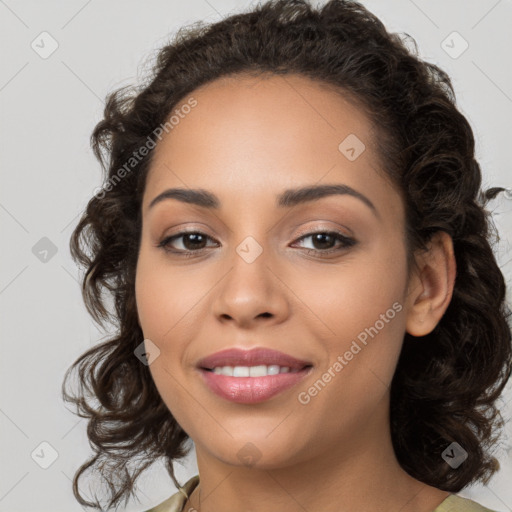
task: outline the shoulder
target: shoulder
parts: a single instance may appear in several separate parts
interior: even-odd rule
[[[143,512],[182,512],[182,510],[186,500],[185,494],[178,490],[177,492],[156,506]],[[198,484],[199,482],[199,475],[196,475],[191,478],[183,485],[183,489],[189,497],[193,490]]]
[[[497,512],[483,506],[472,500],[460,496],[456,494],[451,494],[432,512]],[[144,512],[188,512],[182,510],[186,500],[184,493],[178,491],[156,506]],[[199,482],[199,475],[195,475],[184,484],[183,489],[187,495],[190,495]]]
[[[470,499],[464,498],[456,494],[452,494],[446,498],[433,512],[497,512],[483,506],[476,502]]]

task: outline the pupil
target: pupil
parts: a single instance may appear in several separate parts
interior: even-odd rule
[[[331,235],[327,234],[318,233],[313,236],[314,245],[318,248],[329,248],[331,244],[328,242],[332,242],[332,239]],[[327,247],[325,246],[321,246],[323,241],[325,245],[325,240],[327,237]],[[320,247],[318,247],[318,243],[317,245],[316,242],[320,242]]]
[[[193,233],[184,236],[184,244],[187,249],[193,248],[192,249],[196,248],[197,250],[197,243],[198,239],[200,244],[201,242],[202,237],[203,238],[201,234]],[[189,241],[192,240],[192,247],[189,246],[191,245],[186,242]],[[196,244],[195,246],[194,244],[194,240]]]

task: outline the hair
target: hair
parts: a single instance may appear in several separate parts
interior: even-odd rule
[[[451,303],[432,332],[418,340],[406,332],[390,391],[390,418],[393,447],[401,467],[417,480],[454,493],[479,480],[486,484],[500,466],[491,452],[504,421],[495,404],[512,371],[512,345],[504,278],[493,253],[492,238],[495,227],[486,204],[505,188],[481,189],[481,170],[475,158],[474,136],[468,121],[457,108],[453,86],[448,75],[437,66],[419,59],[415,42],[410,36],[388,33],[381,21],[355,0],[331,0],[316,9],[304,0],[273,0],[209,25],[198,22],[180,29],[158,53],[146,83],[122,88],[108,95],[103,117],[92,133],[91,144],[104,173],[104,187],[90,199],[70,239],[71,256],[83,268],[82,295],[88,311],[99,326],[109,322],[116,328],[114,336],[84,352],[67,371],[62,385],[63,399],[76,405],[76,414],[88,419],[87,434],[95,455],[78,469],[73,480],[73,492],[80,504],[100,508],[99,502],[85,501],[78,486],[79,477],[89,468],[97,469],[110,488],[109,508],[135,494],[135,482],[140,474],[160,457],[177,488],[172,462],[188,455],[187,435],[161,399],[149,370],[133,353],[144,337],[138,319],[134,286],[141,231],[141,202],[153,151],[140,151],[183,99],[202,85],[225,76],[247,73],[255,76],[297,74],[335,88],[347,98],[354,100],[378,129],[377,146],[383,169],[404,200],[408,257],[427,248],[432,234],[442,230],[452,236],[457,270]],[[441,453],[454,441],[467,452],[467,458],[456,470],[444,461]],[[80,389],[74,396],[66,390],[68,377],[77,369]],[[137,458],[133,471],[128,465]]]

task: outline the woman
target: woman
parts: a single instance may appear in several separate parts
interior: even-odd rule
[[[112,320],[119,328],[115,337],[83,354],[70,369],[78,369],[82,388],[76,397],[62,392],[89,419],[88,436],[97,454],[75,474],[74,491],[79,503],[101,507],[83,498],[77,479],[90,467],[99,471],[111,489],[110,507],[133,493],[137,476],[161,456],[179,491],[152,511],[387,511],[416,512],[489,510],[455,494],[473,482],[487,482],[500,466],[490,453],[503,423],[495,404],[512,370],[511,340],[504,280],[489,243],[491,225],[484,204],[502,189],[481,190],[481,171],[475,159],[473,133],[465,117],[457,110],[450,78],[438,67],[420,60],[374,16],[357,2],[333,0],[316,9],[303,0],[272,1],[209,26],[185,30],[159,53],[153,76],[141,90],[113,92],[92,137],[95,152],[107,171],[103,187],[91,200],[71,239],[72,256],[86,268],[82,290],[87,307],[97,321]],[[182,486],[174,477],[173,462],[186,456],[186,440],[194,440],[199,473]],[[112,292],[114,311],[108,309],[103,291]]]

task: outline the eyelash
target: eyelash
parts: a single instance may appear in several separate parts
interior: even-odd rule
[[[335,231],[322,231],[310,232],[299,237],[296,241],[300,241],[318,234],[325,234],[334,237],[335,241],[341,242],[341,247],[324,250],[314,249],[307,249],[305,250],[307,254],[321,254],[321,257],[330,254],[344,250],[357,244],[356,240]],[[177,250],[169,248],[171,242],[184,236],[190,234],[195,234],[200,235],[212,240],[212,238],[205,234],[199,231],[183,231],[163,239],[157,244],[157,248],[162,248],[165,252],[174,254],[183,257],[192,257],[202,253],[207,248],[202,248],[194,251],[186,250]]]

